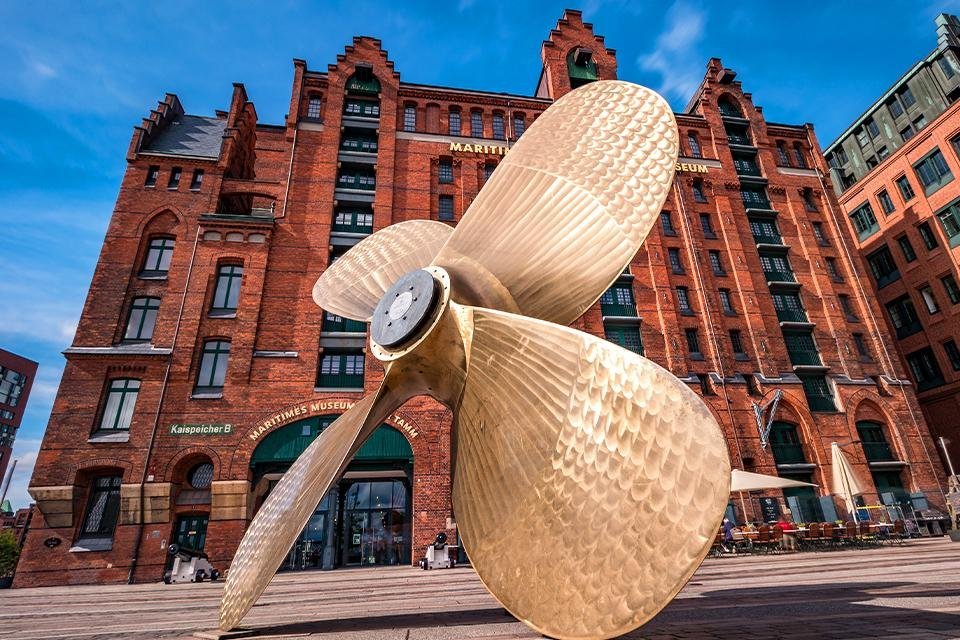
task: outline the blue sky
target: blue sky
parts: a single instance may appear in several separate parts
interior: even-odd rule
[[[824,147],[906,69],[936,46],[933,19],[940,11],[960,12],[960,2],[900,2],[784,3],[744,0],[737,2],[637,2],[594,0],[555,2],[452,0],[446,3],[385,1],[230,3],[225,2],[101,3],[0,1],[0,87],[0,302],[0,346],[41,363],[13,454],[21,460],[8,497],[19,507],[29,502],[25,490],[65,362],[60,352],[70,344],[116,196],[132,129],[167,91],[178,94],[189,113],[212,115],[214,109],[227,108],[233,81],[244,82],[262,122],[281,123],[289,102],[293,57],[305,58],[311,68],[325,69],[356,33],[380,37],[403,80],[527,94],[533,93],[539,72],[539,46],[566,6],[578,8],[618,54],[620,78],[656,88],[680,111],[700,81],[708,57],[721,56],[773,122],[813,123]]]

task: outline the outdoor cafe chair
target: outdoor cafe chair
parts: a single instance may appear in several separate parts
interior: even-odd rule
[[[859,546],[860,542],[857,531],[857,523],[848,520],[844,525],[846,539],[849,544]]]
[[[877,535],[871,530],[871,524],[868,522],[859,522],[859,532],[862,543],[866,545],[874,545],[878,543]]]
[[[766,553],[770,550],[772,540],[771,535],[771,527],[767,525],[763,525],[758,528],[757,537],[754,543],[755,548]]]
[[[811,547],[817,548],[822,545],[822,541],[821,528],[819,523],[813,522],[808,525],[807,540]]]

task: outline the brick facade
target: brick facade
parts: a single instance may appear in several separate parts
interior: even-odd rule
[[[38,367],[38,363],[0,348],[0,482],[6,481],[13,447],[17,432],[21,424]]]
[[[519,130],[584,77],[616,78],[616,56],[576,11],[567,11],[540,49],[545,68],[535,97],[404,83],[377,39],[358,38],[323,72],[295,59],[290,112],[283,125],[261,125],[241,85],[235,85],[229,110],[207,119],[185,115],[177,97],[169,94],[134,133],[124,179],[31,483],[39,508],[18,569],[15,586],[92,582],[149,581],[159,579],[178,514],[199,512],[210,515],[205,548],[215,566],[226,567],[264,492],[250,465],[258,442],[284,425],[334,410],[377,388],[383,372],[359,335],[324,329],[323,313],[311,302],[311,286],[333,258],[364,234],[407,219],[440,218],[441,198],[452,198],[455,225]],[[900,363],[886,357],[887,328],[875,320],[880,308],[856,286],[859,266],[842,251],[848,230],[837,225],[835,200],[818,175],[823,169],[813,127],[769,124],[727,68],[714,58],[689,109],[677,115],[684,147],[675,185],[664,210],[672,215],[674,233],[657,224],[619,283],[634,298],[623,311],[597,304],[573,324],[599,336],[639,331],[644,354],[700,390],[726,433],[734,466],[764,473],[778,473],[770,448],[761,447],[752,405],[779,388],[784,394],[777,417],[797,433],[806,462],[778,470],[805,473],[828,495],[831,441],[856,442],[858,419],[882,424],[906,488],[940,502],[940,464],[930,461],[930,438]],[[744,204],[725,128],[729,123],[749,129],[763,178],[750,183],[767,189],[771,206],[754,214],[776,224],[796,278],[784,291],[799,291],[810,320],[797,326],[814,334],[823,366],[793,366]],[[429,399],[408,401],[388,422],[403,434],[413,451],[411,558],[414,562],[439,530],[455,534],[450,492],[450,411]],[[80,545],[93,477],[120,476],[118,523],[104,550]],[[322,357],[343,350],[364,349],[363,391],[318,386]],[[103,434],[104,397],[116,377],[142,381],[128,432]],[[229,363],[221,392],[203,393],[197,389],[204,342],[229,339]],[[243,264],[242,286],[235,313],[211,313],[219,265]],[[132,300],[145,297],[161,298],[151,341],[131,344],[125,339]],[[826,376],[837,411],[811,410],[797,371]],[[215,472],[206,503],[183,504],[189,470],[209,460]],[[164,236],[177,242],[164,276],[143,273],[151,240]],[[777,140],[799,145],[808,168],[778,167],[775,155]],[[202,436],[170,435],[172,424],[231,424],[232,433]],[[372,211],[371,230],[345,232],[333,216],[345,211]],[[200,130],[222,131],[222,143],[211,157],[199,148]],[[716,102],[723,96],[741,106],[745,118],[722,119]],[[866,482],[870,473],[863,453],[854,444],[845,449]],[[869,340],[870,360],[856,357],[851,335],[860,332]],[[343,147],[348,138],[376,142],[375,155]],[[818,246],[810,230],[813,220],[824,225],[831,245]],[[858,320],[847,320],[838,303],[839,294],[849,295]],[[676,287],[687,287],[691,311],[678,310]],[[701,350],[691,354],[684,329],[697,329]],[[183,170],[179,189],[166,189],[173,166]],[[451,113],[460,111],[461,136],[450,135]],[[198,190],[185,187],[196,168],[205,172]],[[826,273],[825,258],[835,258],[841,283]],[[683,273],[672,270],[668,249],[678,249]],[[482,136],[470,132],[473,111],[481,112]],[[729,288],[732,311],[723,310],[717,294]],[[734,354],[730,329],[739,331],[743,349]],[[713,274],[709,252],[714,250],[723,268]],[[375,188],[351,180],[375,174]],[[705,233],[699,215],[709,214],[713,232]],[[702,153],[696,155],[687,138],[695,133]],[[197,127],[197,136],[178,137],[188,125]],[[151,167],[159,167],[155,186],[148,186]],[[703,191],[707,202],[695,202],[694,185]],[[814,198],[816,211],[806,210],[804,196]],[[450,166],[453,180],[440,179]]]

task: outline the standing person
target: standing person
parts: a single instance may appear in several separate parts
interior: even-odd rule
[[[736,550],[733,540],[733,533],[734,525],[729,518],[724,518],[722,523],[723,541],[723,545],[724,551],[731,552],[735,552]]]
[[[792,523],[789,513],[784,513],[779,520],[774,526],[782,532],[782,544],[785,549],[791,551],[796,551],[798,547],[797,542],[797,538],[795,534],[796,526]]]

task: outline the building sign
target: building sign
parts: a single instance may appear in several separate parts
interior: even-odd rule
[[[205,436],[222,435],[228,435],[233,433],[233,424],[214,423],[204,424],[186,424],[176,423],[169,426],[169,434],[178,436],[191,435],[201,435]]]
[[[355,402],[351,400],[340,400],[336,401],[320,401],[303,403],[286,408],[270,417],[255,424],[246,437],[254,441],[259,440],[262,436],[278,427],[283,426],[304,418],[333,413],[342,413],[354,406]],[[405,431],[411,440],[416,438],[419,434],[416,428],[398,414],[393,414],[385,423]]]
[[[685,173],[708,173],[709,169],[707,165],[703,164],[683,163],[676,163],[675,171]]]
[[[509,150],[509,147],[498,145],[474,144],[455,142],[450,142],[449,152],[473,153],[505,156]]]

